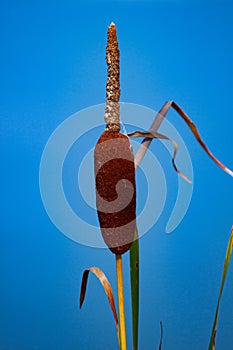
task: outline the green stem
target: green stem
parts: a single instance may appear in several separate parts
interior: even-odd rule
[[[138,341],[139,307],[139,249],[138,234],[137,229],[135,233],[134,241],[130,250],[130,266],[131,288],[132,315],[133,329],[133,350],[138,350]],[[153,132],[157,131],[167,113],[171,106],[169,103],[165,103],[156,116],[149,130],[149,131]],[[144,138],[139,148],[135,157],[135,171],[138,167],[146,152],[152,141],[152,138]]]

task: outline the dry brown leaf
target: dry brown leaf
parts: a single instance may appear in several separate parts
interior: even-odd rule
[[[212,153],[208,148],[204,142],[201,138],[199,132],[197,128],[193,122],[187,115],[174,101],[169,101],[171,102],[168,102],[184,120],[192,132],[196,139],[205,151],[214,162],[222,169],[231,176],[233,176],[233,172],[218,160]]]
[[[188,182],[191,183],[190,179],[181,172],[177,167],[175,163],[175,158],[178,150],[178,146],[176,142],[167,136],[154,131],[143,132],[141,131],[134,131],[136,132],[129,133],[128,136],[131,137],[137,137],[152,138],[156,138],[161,139],[168,140],[173,144],[174,150],[172,159],[172,163],[174,168],[176,172]]]
[[[233,171],[227,167],[216,158],[208,148],[202,139],[199,132],[197,128],[193,122],[177,103],[173,101],[170,101],[165,103],[157,114],[148,132],[155,132],[160,126],[163,120],[171,107],[179,114],[188,126],[198,142],[205,151],[214,162],[222,169],[231,176],[233,176]],[[135,168],[137,168],[145,154],[147,149],[150,145],[152,138],[150,137],[145,137],[143,140],[135,157]]]
[[[108,298],[109,303],[113,314],[117,331],[117,335],[119,329],[118,322],[118,318],[115,305],[114,298],[111,286],[106,276],[102,270],[97,267],[93,267],[86,269],[83,273],[81,285],[80,296],[80,308],[82,307],[85,297],[87,284],[89,273],[90,272],[91,272],[98,278],[101,283]]]

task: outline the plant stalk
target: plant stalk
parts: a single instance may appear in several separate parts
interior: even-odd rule
[[[131,292],[132,314],[132,320],[133,340],[133,350],[137,350],[138,348],[138,336],[139,314],[139,248],[138,233],[136,228],[134,240],[130,252],[130,272],[131,288]]]
[[[133,350],[138,350],[138,341],[139,309],[139,250],[138,233],[136,229],[134,241],[130,250],[130,268],[131,290],[132,313],[133,335]],[[144,138],[141,144],[135,157],[135,171],[138,167],[152,141],[152,138]],[[170,106],[167,102],[157,114],[149,130],[152,131],[157,131],[168,111]]]
[[[126,342],[126,332],[125,319],[124,302],[124,298],[123,279],[122,263],[122,259],[121,255],[115,255],[116,257],[116,265],[117,279],[118,299],[119,322],[120,345],[120,350],[125,350],[127,349]]]

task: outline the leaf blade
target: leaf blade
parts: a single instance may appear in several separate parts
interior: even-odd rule
[[[135,244],[133,243],[130,250],[130,267],[131,289],[132,316],[133,328],[133,342],[134,350],[138,350],[138,335],[139,313],[139,277],[140,279],[139,270],[139,248],[138,233],[136,230],[135,235]],[[151,126],[150,127],[149,131],[157,131],[163,120],[170,108],[170,105],[167,103],[165,103],[157,114]],[[152,138],[144,138],[135,156],[135,171],[138,167],[152,141]],[[137,260],[137,264],[135,263]]]
[[[160,341],[158,350],[162,350],[163,336],[163,325],[161,320],[160,323]]]
[[[178,148],[178,146],[176,142],[172,139],[167,136],[157,132],[153,131],[141,132],[143,131],[136,131],[134,132],[128,133],[128,136],[131,137],[138,137],[151,138],[162,139],[170,141],[173,145],[174,149],[172,159],[173,168],[174,168],[176,172],[188,182],[191,183],[191,180],[180,171],[177,167],[175,163],[175,159],[177,154]]]
[[[191,131],[195,137],[198,142],[211,159],[223,170],[231,176],[233,177],[233,171],[231,170],[227,167],[215,157],[211,151],[209,150],[207,146],[202,139],[198,130],[195,124],[194,123],[182,109],[180,106],[173,101],[169,102],[169,103],[176,111],[182,118],[188,126]]]
[[[117,313],[115,305],[114,297],[111,286],[106,276],[102,270],[97,267],[90,267],[92,268],[85,269],[83,273],[80,292],[80,310],[82,306],[85,299],[87,283],[88,281],[89,272],[92,272],[99,280],[103,287],[108,299],[110,307],[112,311],[114,319],[117,332],[118,335],[119,331],[119,325]]]
[[[232,227],[230,235],[228,242],[225,258],[224,263],[220,288],[217,305],[215,315],[210,341],[208,350],[215,350],[215,344],[217,329],[219,313],[221,299],[224,286],[227,274],[231,256],[232,252],[233,240],[233,227]]]

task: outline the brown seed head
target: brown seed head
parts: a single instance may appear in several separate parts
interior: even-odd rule
[[[136,193],[135,172],[134,157],[128,137],[120,133],[120,109],[119,102],[120,94],[119,71],[119,51],[115,26],[112,22],[108,29],[108,38],[106,50],[106,60],[108,67],[108,77],[106,87],[106,106],[105,113],[106,129],[100,137],[96,145],[94,154],[95,164],[96,196],[96,203],[101,232],[104,240],[111,251],[115,254],[122,254],[129,250],[133,241],[136,227]]]
[[[116,254],[122,254],[129,250],[133,241],[136,227],[136,192],[135,173],[134,156],[132,152],[130,142],[127,136],[117,132],[105,131],[99,139],[95,149],[95,168],[96,190],[96,203],[99,221],[102,235],[105,242],[111,251]]]

